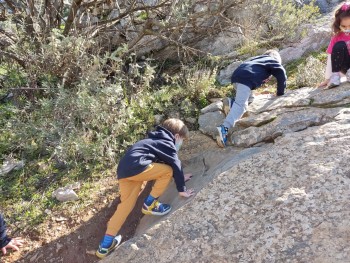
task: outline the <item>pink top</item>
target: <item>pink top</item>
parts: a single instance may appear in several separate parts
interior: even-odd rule
[[[336,42],[343,41],[346,43],[350,54],[350,34],[348,33],[341,32],[336,35],[332,37],[329,45],[326,51],[329,54],[333,53],[332,52],[333,47]]]

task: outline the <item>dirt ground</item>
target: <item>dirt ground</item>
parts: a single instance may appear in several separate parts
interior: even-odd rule
[[[24,263],[91,263],[100,261],[95,255],[95,252],[106,228],[106,224],[114,212],[120,201],[117,191],[118,187],[116,178],[106,178],[99,183],[108,186],[103,193],[108,194],[112,193],[115,198],[111,202],[107,202],[102,198],[87,209],[79,214],[72,215],[66,211],[61,211],[61,214],[53,216],[40,226],[40,230],[21,233],[22,237],[26,243],[20,252],[11,252],[4,256],[1,253],[0,262],[7,263],[15,262]],[[190,140],[186,142],[180,152],[180,158],[185,166],[187,160],[199,153],[212,149],[217,146],[214,141],[199,132],[191,132]],[[134,209],[127,219],[120,232],[123,237],[123,241],[132,238],[139,223],[143,215],[141,211],[143,200],[149,193],[151,188],[151,181],[145,187],[141,193],[137,203]],[[38,233],[45,233],[44,235]]]
[[[46,228],[46,236],[39,236],[37,232],[32,232],[28,233],[23,237],[26,242],[26,247],[19,252],[15,252],[3,257],[0,262],[8,263],[13,262],[26,263],[30,262],[51,263],[56,263],[60,262],[65,263],[87,263],[98,262],[98,258],[95,256],[95,252],[102,237],[103,237],[107,222],[114,212],[120,201],[118,196],[114,201],[104,206],[100,203],[78,215],[72,215],[69,217],[63,213],[60,217],[55,216],[54,219],[47,222],[42,227]],[[124,225],[120,232],[124,240],[130,239],[133,235],[140,219],[142,216],[141,209],[143,199],[149,194],[151,187],[148,183],[141,193],[137,204]]]

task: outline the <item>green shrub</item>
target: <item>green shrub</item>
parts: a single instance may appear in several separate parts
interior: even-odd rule
[[[321,82],[324,78],[325,66],[326,68],[327,55],[324,49],[319,52],[314,52],[305,56],[286,65],[286,68],[288,79],[287,83],[288,89],[294,89],[307,86],[315,86]]]
[[[246,20],[244,16],[239,23],[241,23],[244,36],[244,41],[242,45],[238,50],[239,54],[243,54],[256,55],[261,53],[261,49],[267,49],[279,47],[284,43],[293,42],[296,38],[304,36],[306,32],[305,24],[312,23],[319,14],[319,9],[312,0],[309,4],[298,5],[295,0],[265,0],[263,1],[251,1],[249,11],[249,17],[254,17],[257,19],[252,19]]]
[[[180,72],[171,76],[163,76],[168,79],[167,85],[156,87],[152,85],[158,72],[156,62],[147,59],[138,64],[133,55],[125,57],[126,46],[122,46],[114,52],[103,55],[89,55],[85,47],[68,54],[80,54],[71,60],[79,64],[79,73],[71,78],[69,86],[64,83],[64,70],[56,68],[40,71],[43,62],[33,60],[33,64],[28,66],[28,72],[36,76],[36,81],[40,88],[46,88],[43,92],[37,93],[31,98],[22,95],[14,76],[8,79],[5,90],[11,89],[18,94],[13,103],[0,104],[1,116],[0,152],[0,164],[9,156],[26,162],[25,168],[20,171],[11,172],[10,176],[0,177],[1,190],[4,194],[0,197],[0,201],[15,220],[20,219],[34,225],[45,218],[44,210],[63,205],[52,199],[51,194],[53,190],[73,182],[82,181],[88,183],[99,178],[102,171],[114,168],[119,158],[129,146],[139,139],[144,138],[148,130],[152,129],[155,123],[154,114],[161,114],[167,117],[176,112],[180,118],[197,116],[199,109],[208,103],[206,97],[210,90],[215,87],[215,67],[203,63],[196,66],[183,66]],[[71,37],[70,38],[53,40],[51,44],[72,46],[78,39]],[[10,70],[19,74],[29,86],[30,80],[29,75],[23,75],[23,70],[14,67]],[[66,56],[65,51],[58,48],[52,50],[58,55],[57,62]],[[55,55],[47,53],[43,59],[44,62]],[[60,38],[59,34],[52,35]],[[19,96],[22,101],[18,104]]]
[[[298,66],[296,75],[295,84],[298,87],[314,87],[318,84],[324,80],[324,73],[326,65],[318,59],[312,56],[306,57],[306,61]]]
[[[24,169],[12,172],[6,176],[0,176],[0,202],[6,213],[12,215],[12,220],[35,225],[46,217],[44,210],[70,206],[56,202],[51,196],[52,191],[73,182],[84,181],[79,206],[89,202],[87,197],[95,179],[100,179],[104,171],[114,169],[118,159],[131,144],[140,139],[154,126],[154,114],[161,114],[167,117],[175,115],[183,119],[197,116],[200,109],[206,106],[209,98],[224,96],[234,91],[231,87],[218,88],[215,78],[219,61],[218,57],[187,57],[193,62],[180,65],[180,70],[166,74],[156,60],[146,59],[139,63],[125,42],[110,53],[97,44],[106,39],[101,34],[95,38],[92,33],[71,30],[71,34],[63,35],[64,25],[60,25],[55,29],[48,27],[40,30],[35,16],[35,26],[39,31],[33,36],[29,36],[25,28],[27,24],[13,20],[0,24],[14,33],[15,41],[8,44],[5,51],[22,60],[24,65],[8,57],[1,60],[0,79],[2,87],[1,94],[12,92],[16,95],[12,103],[0,104],[0,164],[9,156],[26,162]],[[273,0],[275,1],[263,1],[263,9],[260,1],[247,1],[256,20],[250,20],[244,25],[246,41],[240,52],[244,53],[255,52],[259,48],[274,46],[285,40],[294,37],[297,28],[317,13],[317,9],[312,5],[305,5],[302,9],[294,5],[292,1]],[[173,12],[172,18],[179,18],[187,28],[186,18],[192,9],[192,2],[185,0]],[[153,19],[146,11],[138,13],[138,22]],[[163,85],[154,85],[160,73],[166,80]],[[165,26],[170,21],[162,20]]]

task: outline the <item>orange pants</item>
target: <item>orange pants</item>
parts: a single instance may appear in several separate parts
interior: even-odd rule
[[[125,178],[119,180],[119,186],[121,203],[118,206],[116,211],[109,221],[107,225],[107,229],[106,234],[114,236],[118,233],[123,224],[135,205],[143,183],[145,181],[149,181],[156,180],[152,188],[150,195],[156,198],[163,194],[166,189],[172,178],[173,172],[171,166],[165,164],[157,163],[153,163],[148,166],[146,170],[141,173],[131,177]]]

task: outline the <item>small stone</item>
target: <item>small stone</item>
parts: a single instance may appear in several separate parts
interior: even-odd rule
[[[185,121],[189,123],[194,124],[197,122],[197,119],[192,117],[188,117],[190,118],[186,118]]]
[[[75,193],[73,189],[69,188],[59,188],[53,192],[52,195],[54,197],[58,200],[62,202],[71,201],[75,201],[79,199],[79,198],[76,193]]]
[[[63,247],[63,245],[59,243],[57,243],[56,248],[56,253],[60,252],[58,251],[61,250]]]
[[[52,213],[51,210],[47,209],[46,208],[44,212],[49,215]]]
[[[58,217],[54,217],[53,219],[57,222],[67,221],[68,219],[64,217],[60,217],[62,216]]]
[[[131,247],[132,249],[137,251],[138,250],[139,250],[138,246],[134,243],[135,244],[131,244]]]

